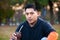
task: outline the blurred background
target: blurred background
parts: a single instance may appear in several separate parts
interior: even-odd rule
[[[25,21],[25,16],[23,14],[24,6],[27,4],[35,4],[37,7],[41,12],[40,18],[42,18],[42,19],[47,21],[51,23],[56,30],[58,32],[59,36],[58,40],[60,40],[60,0],[0,0],[0,40],[9,40],[10,34],[12,34],[15,30],[18,25],[22,22]]]

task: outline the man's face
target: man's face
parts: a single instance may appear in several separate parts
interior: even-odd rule
[[[36,22],[37,19],[39,15],[38,15],[37,11],[32,8],[27,8],[25,11],[25,15],[28,22],[29,23],[31,24],[32,23]]]

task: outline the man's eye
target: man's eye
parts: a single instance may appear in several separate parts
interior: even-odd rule
[[[34,14],[32,11],[30,14]]]
[[[28,13],[25,14],[28,15]]]

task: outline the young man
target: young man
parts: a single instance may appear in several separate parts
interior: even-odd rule
[[[20,24],[18,28],[17,27],[16,32],[19,32],[20,30],[19,36],[18,34],[19,38],[18,39],[16,35],[18,35],[16,33],[12,34],[12,35],[10,39],[12,40],[11,38],[15,38],[13,40],[36,40],[40,40],[45,37],[48,39],[46,40],[57,40],[58,36],[57,32],[55,31],[49,23],[39,18],[38,17],[40,13],[39,14],[37,7],[36,9],[35,5],[31,4],[29,4],[25,6],[25,14],[24,14],[26,18],[26,21]]]

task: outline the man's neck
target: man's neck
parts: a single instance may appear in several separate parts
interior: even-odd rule
[[[34,25],[35,25],[37,21],[34,22],[30,24],[28,24],[32,27],[34,27]]]

